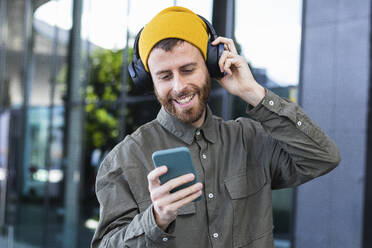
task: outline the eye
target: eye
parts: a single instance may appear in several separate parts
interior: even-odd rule
[[[183,70],[182,68],[182,72],[186,73],[190,73],[194,71],[194,68],[184,68]]]
[[[163,74],[159,76],[159,79],[162,80],[166,80],[170,79],[171,75],[170,77],[170,74]]]

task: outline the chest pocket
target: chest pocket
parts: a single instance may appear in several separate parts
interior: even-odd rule
[[[231,177],[225,180],[225,186],[231,199],[233,214],[233,241],[234,247],[241,247],[249,244],[262,237],[271,233],[272,229],[272,214],[271,191],[270,187],[266,182],[266,178],[263,171],[255,171],[249,174],[245,172]]]
[[[233,200],[247,197],[254,194],[262,189],[266,183],[266,179],[264,175],[255,177],[248,177],[246,173],[242,173],[244,174],[241,174],[225,180],[225,184],[230,196]]]

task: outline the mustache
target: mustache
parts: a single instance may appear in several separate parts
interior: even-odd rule
[[[191,85],[187,87],[186,88],[179,92],[172,91],[170,94],[168,94],[167,100],[170,101],[172,101],[174,99],[182,98],[182,97],[193,94],[200,94],[200,90],[197,86]]]

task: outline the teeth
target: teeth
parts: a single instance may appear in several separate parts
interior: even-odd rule
[[[189,95],[191,96],[188,96],[182,99],[178,99],[177,102],[181,104],[186,104],[187,103],[192,99],[194,95]]]

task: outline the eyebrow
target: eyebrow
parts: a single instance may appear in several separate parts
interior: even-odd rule
[[[188,63],[184,65],[181,66],[180,69],[183,69],[190,66],[195,66],[198,64],[195,62],[192,62]],[[160,74],[169,72],[169,70],[163,70],[156,72],[155,76],[156,75],[160,75]]]
[[[180,69],[183,69],[190,66],[195,66],[198,64],[196,62],[192,62],[187,64],[186,64],[180,67]]]

